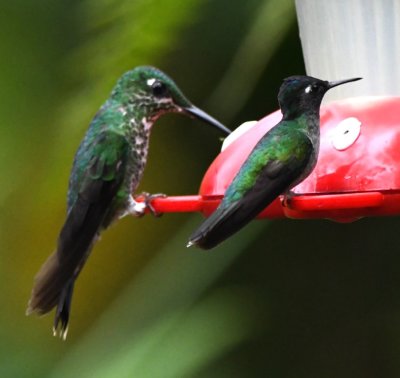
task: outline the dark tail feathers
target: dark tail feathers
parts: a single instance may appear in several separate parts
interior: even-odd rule
[[[67,333],[70,309],[75,277],[71,278],[68,283],[61,287],[62,283],[61,279],[63,275],[59,273],[63,270],[62,269],[57,253],[53,253],[43,265],[35,278],[35,284],[28,304],[27,315],[34,313],[41,315],[48,313],[57,305],[53,329],[54,335],[58,335],[65,340]]]

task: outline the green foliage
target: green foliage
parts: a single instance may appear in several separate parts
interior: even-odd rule
[[[232,62],[213,92],[209,100],[210,104],[221,110],[228,119],[233,120],[235,116],[251,95],[266,66],[267,66],[286,36],[289,28],[295,21],[295,12],[292,1],[287,0],[272,0],[266,1],[261,5],[257,15],[249,28],[233,58]]]

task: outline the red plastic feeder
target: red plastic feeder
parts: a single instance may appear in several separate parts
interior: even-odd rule
[[[297,194],[290,202],[290,207],[282,206],[282,201],[278,198],[260,214],[258,218],[326,218],[342,222],[350,222],[366,216],[400,215],[400,97],[357,97],[331,103],[321,108],[321,142],[318,162],[316,167],[309,177],[292,190]],[[278,111],[265,117],[230,143],[219,155],[210,166],[203,179],[198,196],[187,196],[160,198],[153,200],[154,208],[160,212],[202,211],[206,216],[214,211],[224,194],[226,189],[257,142],[267,131],[279,122],[282,114]],[[240,128],[232,133],[229,139],[234,139],[240,132]]]

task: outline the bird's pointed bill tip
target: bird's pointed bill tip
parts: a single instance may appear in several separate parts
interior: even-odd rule
[[[190,106],[185,108],[182,110],[196,118],[205,122],[217,128],[225,134],[228,135],[231,133],[231,130],[226,127],[221,123],[217,120],[202,110],[193,105]]]
[[[329,83],[329,89],[343,84],[360,80],[364,79],[361,77],[354,77],[356,78],[344,79],[345,80],[331,81]]]

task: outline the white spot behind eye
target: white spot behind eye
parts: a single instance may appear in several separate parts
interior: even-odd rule
[[[156,79],[154,78],[150,78],[152,79],[148,79],[147,82],[148,85],[151,86],[155,83]]]
[[[305,88],[305,93],[307,93],[307,94],[311,92],[312,90],[312,86],[310,85]]]

